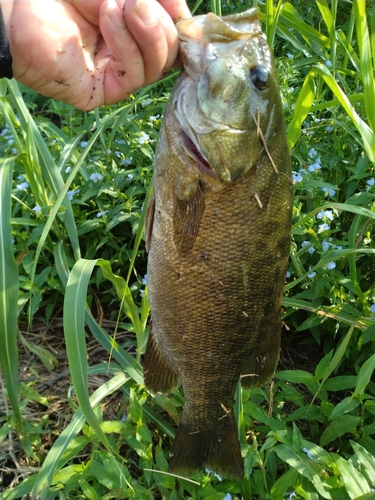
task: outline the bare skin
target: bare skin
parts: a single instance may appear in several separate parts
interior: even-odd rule
[[[89,110],[104,104],[110,104],[121,101],[138,88],[160,79],[176,60],[178,48],[177,32],[172,19],[190,17],[190,13],[184,0],[0,0],[13,58],[13,75],[17,80],[44,95],[67,102],[82,110]]]

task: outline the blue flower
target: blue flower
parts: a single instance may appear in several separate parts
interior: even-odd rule
[[[227,493],[223,498],[222,500],[232,500],[232,495],[229,493]]]
[[[298,172],[293,171],[292,173],[293,183],[297,183],[302,182],[302,175]]]
[[[139,292],[140,292],[140,296],[143,298],[145,294],[145,290],[144,289],[140,289]]]
[[[332,66],[332,62],[328,59],[327,58],[324,62],[325,65],[329,68],[333,67]]]
[[[308,171],[312,173],[313,172],[316,170],[320,170],[321,168],[320,162],[320,158],[317,158],[315,163],[312,164],[308,166]]]
[[[321,211],[316,215],[317,219],[322,219],[324,220],[329,219],[327,220],[333,221],[334,220],[334,216],[332,210],[324,210],[326,211]]]
[[[310,278],[311,279],[315,277],[316,276],[316,272],[315,271],[311,271],[311,267],[310,266],[309,271],[310,271],[308,275],[307,274],[308,278]]]
[[[367,186],[366,191],[369,191],[372,186],[374,186],[375,182],[375,178],[370,178],[367,182],[367,184],[368,188]]]
[[[72,200],[75,194],[79,192],[79,189],[75,190],[71,190],[67,192],[68,197],[70,201]]]
[[[333,245],[329,242],[325,240],[323,242],[322,240],[322,245],[323,251],[328,251],[329,247]]]
[[[330,229],[330,227],[327,223],[323,223],[318,226],[318,231],[319,233]]]
[[[312,158],[316,157],[318,153],[317,152],[314,148],[311,148],[308,154],[310,158]]]
[[[291,60],[294,59],[294,55],[290,53],[287,53],[287,57]]]
[[[329,262],[327,265],[327,269],[331,270],[335,268],[336,267],[336,263],[333,261]]]
[[[72,169],[72,167],[71,166],[67,166],[65,170],[66,173],[70,173]]]
[[[125,159],[121,160],[121,165],[128,165],[132,164],[132,157],[129,157],[129,159]]]
[[[36,213],[40,213],[42,209],[43,208],[39,205],[36,205],[32,210]]]
[[[305,447],[301,449],[303,450],[302,451],[306,453],[309,459],[311,459],[315,460],[310,451]]]
[[[375,314],[375,303],[373,303],[370,307],[370,312]]]
[[[288,495],[286,499],[287,500],[291,500],[295,497],[297,496],[295,492],[291,492],[289,493],[285,493]]]
[[[145,274],[142,280],[142,284],[145,285],[147,284],[148,275],[146,274]]]
[[[308,251],[311,255],[312,254],[315,252],[315,249],[313,245],[308,241],[304,241],[301,243],[301,247],[303,248],[307,246],[309,246]]]
[[[99,218],[106,214],[108,211],[109,210],[105,210],[104,212],[99,211],[96,216],[98,217],[96,218]]]
[[[134,175],[132,174],[128,174],[127,177],[130,181],[131,180],[134,178]]]
[[[88,142],[86,141],[82,141],[81,144],[82,149],[83,148],[87,146],[88,144]]]
[[[330,133],[331,132],[335,129],[334,128],[333,126],[327,126],[326,125],[325,130]]]
[[[23,190],[28,188],[29,187],[29,183],[25,181],[23,182],[19,183],[21,184],[16,185],[17,190]]]
[[[119,139],[115,141],[119,144],[125,144],[125,140],[123,139]]]
[[[92,173],[90,176],[90,180],[94,181],[95,183],[98,180],[100,180],[104,177],[99,173]]]
[[[149,117],[149,121],[152,122],[156,121],[160,116],[161,115],[153,115]]]
[[[325,196],[330,195],[328,196],[333,197],[335,194],[335,190],[331,188],[327,187],[323,187],[321,190],[324,192]]]
[[[286,279],[290,278],[291,274],[288,270],[286,273]]]

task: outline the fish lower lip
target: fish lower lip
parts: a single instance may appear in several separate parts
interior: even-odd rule
[[[210,166],[208,162],[202,155],[194,143],[184,131],[183,133],[185,146],[191,155],[197,162],[198,169],[201,173],[209,175],[214,178],[218,178],[215,173]]]

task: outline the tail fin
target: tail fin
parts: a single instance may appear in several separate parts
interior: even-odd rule
[[[243,479],[244,470],[236,428],[234,421],[229,424],[219,429],[200,429],[192,425],[180,424],[176,436],[169,465],[170,472],[188,476],[198,473],[200,469],[208,468],[225,478],[240,481]]]
[[[179,385],[179,377],[168,361],[159,347],[151,325],[148,342],[144,359],[143,367],[145,384],[148,389],[154,392],[169,392]]]

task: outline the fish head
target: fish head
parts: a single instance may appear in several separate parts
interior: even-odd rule
[[[273,135],[278,122],[283,124],[282,109],[273,58],[265,37],[261,30],[258,8],[253,8],[245,12],[221,18],[212,13],[180,21],[176,25],[179,35],[181,55],[186,73],[178,82],[173,98],[175,115],[185,136],[186,150],[197,161],[202,172],[223,182],[230,182],[236,180],[255,166],[264,147],[264,143]]]

